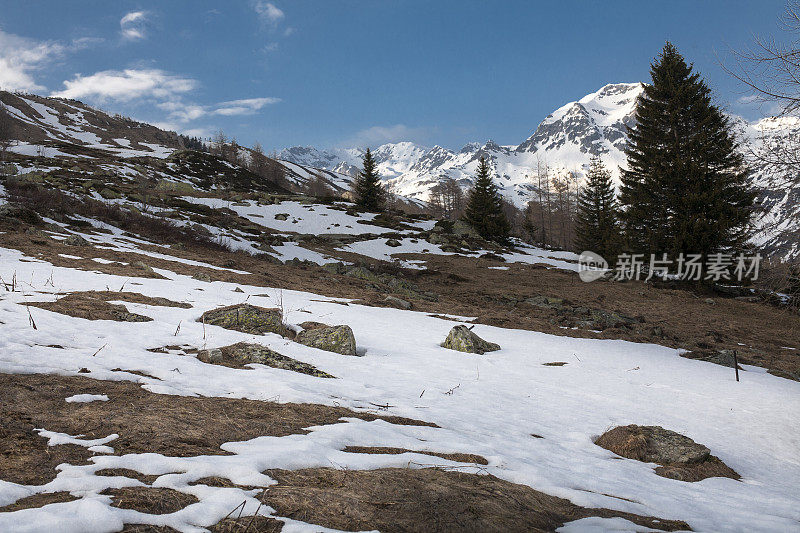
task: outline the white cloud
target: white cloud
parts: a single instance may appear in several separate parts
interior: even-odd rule
[[[120,21],[120,28],[123,38],[127,40],[135,40],[144,39],[146,35],[145,31],[145,27],[147,20],[148,13],[145,11],[136,11],[134,12],[130,12],[123,16]]]
[[[199,84],[194,79],[177,76],[158,69],[126,69],[122,71],[110,70],[98,72],[88,76],[76,75],[73,80],[67,80],[63,82],[65,89],[52,94],[52,96],[67,98],[88,98],[103,102],[110,100],[125,102],[143,98],[154,98],[160,100],[168,100],[180,94],[186,93],[196,88]]]
[[[157,107],[168,113],[168,118],[171,124],[185,124],[210,115],[233,116],[252,115],[267,105],[280,102],[280,98],[266,97],[234,100],[207,106],[184,102],[178,98],[157,103]]]
[[[253,8],[261,20],[261,21],[269,24],[273,26],[277,25],[282,20],[285,18],[284,12],[273,4],[274,3],[262,0],[258,0],[253,4]]]
[[[43,67],[51,60],[64,54],[66,46],[55,42],[40,42],[4,32],[0,29],[0,89],[8,90],[35,91],[40,91],[45,88],[37,83],[32,74]]]
[[[217,104],[217,108],[213,112],[214,114],[227,116],[246,115],[253,114],[266,105],[277,103],[281,101],[279,98],[269,97],[256,98],[236,100],[224,102]]]
[[[344,147],[374,147],[382,144],[403,141],[412,141],[419,142],[423,141],[430,136],[431,131],[425,127],[414,128],[401,124],[397,124],[390,126],[375,126],[360,131],[350,138],[339,144]]]

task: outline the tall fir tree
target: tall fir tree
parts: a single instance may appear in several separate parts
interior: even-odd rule
[[[477,171],[475,183],[469,194],[463,219],[468,223],[485,239],[500,242],[507,242],[510,232],[510,225],[504,213],[502,199],[490,175],[490,168],[484,157],[481,157]]]
[[[377,170],[377,165],[372,155],[371,151],[368,147],[363,157],[363,168],[354,182],[354,191],[356,204],[360,207],[368,211],[379,212],[384,210],[386,199],[386,193],[381,183]]]
[[[627,169],[623,169],[620,195],[621,215],[628,247],[635,252],[678,255],[691,253],[708,254],[733,250],[744,244],[750,229],[750,219],[754,202],[754,193],[748,189],[748,173],[729,119],[712,102],[710,89],[671,43],[667,43],[651,68],[652,84],[646,85],[637,105],[635,117],[636,125],[629,129],[629,142],[626,148]]]
[[[594,156],[591,160],[587,176],[587,181],[578,198],[575,232],[575,246],[580,251],[594,251],[613,263],[613,258],[616,254],[619,242],[616,198],[610,172],[606,169],[598,156]]]

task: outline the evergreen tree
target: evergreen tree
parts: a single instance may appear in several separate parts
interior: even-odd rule
[[[477,172],[475,183],[469,194],[463,219],[473,227],[483,238],[500,242],[507,241],[510,231],[510,226],[503,209],[503,202],[497,188],[491,179],[489,166],[484,157],[481,157]]]
[[[748,234],[755,195],[747,187],[748,170],[739,152],[729,119],[712,103],[710,89],[671,43],[667,43],[658,58],[651,66],[652,84],[645,86],[636,108],[636,126],[629,130],[629,142],[626,148],[627,169],[622,171],[620,202],[623,208],[621,215],[628,244],[634,252],[676,255],[682,253],[699,253],[704,255],[731,250],[743,244]]]
[[[586,185],[579,194],[575,229],[576,237],[575,245],[578,251],[592,251],[597,253],[613,264],[613,258],[617,251],[618,235],[617,210],[614,187],[611,180],[611,174],[604,166],[598,156],[594,156],[591,160]]]
[[[363,168],[354,182],[354,191],[356,204],[360,207],[368,211],[379,212],[385,208],[386,196],[385,191],[381,183],[376,167],[377,165],[368,147],[363,157]]]

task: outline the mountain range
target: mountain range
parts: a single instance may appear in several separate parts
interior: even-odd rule
[[[486,156],[494,175],[495,181],[506,198],[521,208],[539,194],[537,169],[547,167],[551,175],[572,172],[580,179],[593,155],[598,155],[618,181],[620,167],[625,165],[624,147],[627,141],[627,127],[633,126],[636,101],[642,90],[641,83],[619,83],[607,85],[575,102],[567,103],[543,119],[529,137],[516,146],[503,146],[493,141],[470,143],[458,150],[437,146],[429,147],[409,142],[384,144],[373,151],[382,178],[394,193],[418,203],[427,201],[430,190],[444,179],[455,179],[465,191],[470,187],[480,158]],[[10,150],[30,156],[44,155],[49,158],[97,158],[106,172],[119,173],[125,179],[133,171],[124,161],[139,157],[164,158],[184,147],[178,135],[132,119],[106,113],[74,100],[0,92],[0,98],[15,120],[18,141]],[[800,120],[793,118],[767,118],[752,122],[732,117],[744,141],[743,149],[753,168],[753,183],[761,210],[753,242],[770,254],[785,259],[800,259],[800,188],[778,173],[772,171],[752,157],[764,138],[771,141],[800,136]],[[320,177],[336,192],[344,192],[360,168],[363,148],[319,149],[312,147],[293,147],[280,150],[277,157],[288,181],[298,187]],[[248,151],[242,148],[243,160],[247,161]],[[182,179],[176,173],[171,179]]]
[[[502,194],[520,208],[538,195],[537,168],[548,167],[552,176],[574,171],[579,178],[586,172],[591,156],[598,155],[619,184],[620,167],[625,165],[624,147],[628,140],[627,127],[635,125],[636,102],[643,89],[641,83],[618,83],[607,85],[577,101],[567,103],[546,117],[528,138],[516,146],[502,146],[491,140],[484,143],[469,143],[457,151],[439,146],[428,147],[410,142],[384,144],[373,150],[381,176],[394,193],[414,199],[427,200],[430,190],[443,179],[455,179],[465,191],[470,187],[480,158],[486,156]],[[793,118],[766,118],[752,122],[731,115],[732,121],[743,142],[742,148],[753,170],[752,181],[758,193],[759,214],[754,242],[782,258],[800,258],[800,188],[766,167],[755,156],[763,141],[788,136],[800,137],[800,120]],[[359,171],[364,149],[360,148],[322,150],[311,147],[290,147],[278,153],[280,159],[353,176]]]

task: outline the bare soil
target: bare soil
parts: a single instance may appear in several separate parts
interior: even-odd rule
[[[38,508],[49,504],[66,502],[75,500],[79,498],[72,496],[69,492],[63,491],[58,492],[36,494],[18,500],[12,504],[0,507],[0,512],[12,512],[25,509]]]
[[[103,291],[81,291],[67,294],[53,302],[26,302],[26,305],[64,314],[69,316],[91,320],[138,321],[149,321],[153,319],[143,315],[129,312],[125,305],[108,303],[110,301],[123,301],[148,305],[190,308],[191,305],[172,301],[165,298],[154,298],[145,296],[138,293]]]
[[[347,446],[342,450],[346,452],[366,454],[400,454],[408,452],[434,456],[457,462],[472,463],[483,465],[487,465],[488,461],[480,455],[464,453],[445,453],[429,451],[411,450],[402,448],[390,447]]]
[[[605,509],[582,508],[566,500],[545,494],[526,486],[514,484],[489,475],[481,475],[433,468],[417,469],[400,469],[392,468],[362,471],[346,471],[323,468],[293,471],[270,470],[266,473],[280,483],[265,490],[264,501],[276,510],[278,515],[342,530],[351,531],[378,529],[383,532],[538,532],[553,531],[567,522],[591,516],[622,517],[644,527],[669,531],[691,529],[686,522],[660,519]]]
[[[195,496],[167,488],[143,487],[123,487],[125,488],[106,489],[100,493],[112,496],[112,506],[124,509],[130,509],[149,514],[166,514],[176,512],[190,505],[199,501]]]
[[[33,429],[40,428],[75,435],[84,434],[86,439],[103,438],[115,432],[120,437],[110,443],[116,454],[153,452],[169,456],[186,457],[200,455],[226,454],[219,446],[225,442],[246,440],[261,436],[281,436],[306,433],[305,427],[338,423],[343,416],[370,420],[381,419],[393,423],[412,425],[433,425],[426,422],[396,417],[386,417],[316,404],[281,404],[252,400],[220,398],[203,398],[154,394],[128,381],[103,381],[82,377],[69,377],[50,375],[20,375],[0,374],[0,472],[3,480],[25,484],[44,484],[55,478],[55,468],[59,463],[86,464],[93,454],[82,446],[67,444],[49,447],[45,438],[39,436]],[[108,402],[68,403],[63,400],[73,394],[108,394]]]

